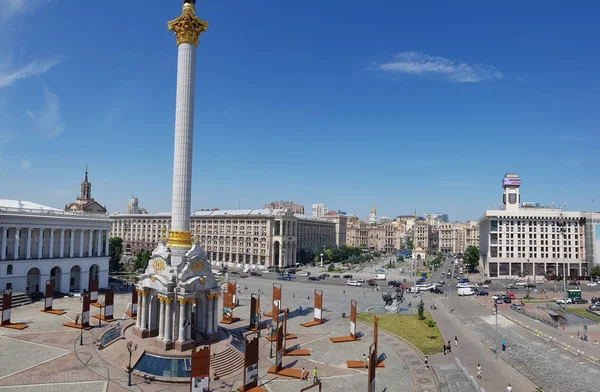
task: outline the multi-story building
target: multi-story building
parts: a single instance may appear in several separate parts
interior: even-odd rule
[[[148,213],[146,209],[142,208],[139,207],[138,198],[134,196],[133,195],[126,207],[125,213],[128,214],[146,214]]]
[[[296,214],[304,214],[304,207],[303,205],[295,204],[294,202],[284,201],[274,201],[263,205],[262,209],[271,209],[275,210],[282,209],[290,209]]]
[[[322,217],[326,215],[329,211],[325,206],[323,203],[312,204],[312,216],[315,217]]]
[[[431,232],[431,227],[426,220],[422,219],[417,219],[412,228],[413,234],[413,245],[414,249],[419,249],[423,251],[428,251],[430,248],[429,244],[430,240]]]
[[[565,274],[572,277],[587,275],[589,261],[586,251],[585,217],[579,212],[569,212],[553,207],[541,207],[532,203],[520,203],[520,191],[521,179],[515,174],[507,174],[503,181],[504,194],[502,208],[497,210],[487,210],[479,221],[480,238],[479,243],[484,274],[492,278],[502,278],[524,276],[545,277],[549,278]]]
[[[390,218],[386,216],[383,216],[379,218],[379,222],[377,223],[381,224],[385,224],[391,222],[391,218]]]
[[[313,251],[328,247],[336,247],[336,223],[325,219],[295,214],[290,209],[276,210],[255,209],[257,210],[225,210],[197,211],[191,215],[191,233],[204,249],[212,262],[229,262],[273,266],[286,266],[296,264],[297,252],[301,249]],[[152,249],[167,236],[170,229],[171,213],[140,215],[112,214],[112,236],[122,238],[125,252],[136,254],[140,249]]]
[[[355,219],[347,223],[346,238],[346,242],[348,246],[368,248],[369,241],[368,226],[366,222]]]
[[[439,223],[434,227],[439,233],[438,251],[442,253],[464,253],[467,247],[472,245],[479,246],[479,227],[478,222],[472,221],[464,223],[457,222],[445,223]]]
[[[600,212],[585,212],[581,214],[585,223],[584,233],[585,231],[585,259],[588,263],[590,270],[592,265],[596,266],[600,265]]]
[[[109,258],[108,258],[110,219],[108,215],[65,211],[26,201],[8,200],[0,200],[0,287],[29,294],[43,292],[47,281],[53,282],[55,291],[66,293],[72,290],[88,290],[90,279],[97,279],[100,287],[108,287]]]
[[[333,211],[329,211],[324,217],[326,219],[335,224],[336,230],[336,242],[337,248],[347,244],[347,228],[348,220],[346,215],[344,214],[337,213]]]

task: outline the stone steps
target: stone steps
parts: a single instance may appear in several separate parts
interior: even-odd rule
[[[27,294],[23,293],[16,293],[18,294],[13,294],[11,304],[11,308],[15,308],[16,307],[26,305],[32,303],[31,299],[30,298]],[[0,301],[0,311],[2,308],[2,301]]]
[[[211,357],[211,368],[214,374],[216,370],[218,377],[223,378],[242,369],[244,362],[244,358],[243,354],[233,347],[229,346],[227,349]]]

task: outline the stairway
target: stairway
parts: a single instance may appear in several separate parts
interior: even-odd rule
[[[11,308],[14,308],[20,306],[26,305],[32,303],[31,299],[30,298],[27,294],[23,293],[14,293],[12,297],[11,306]],[[0,301],[0,311],[2,308],[2,301]]]
[[[213,375],[216,370],[218,377],[224,378],[242,369],[244,362],[244,357],[242,353],[236,349],[231,346],[228,346],[227,349],[211,357],[211,361],[210,362]]]

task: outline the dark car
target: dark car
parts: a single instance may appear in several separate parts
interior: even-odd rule
[[[573,286],[578,286],[581,284],[577,281],[569,281],[568,285]]]
[[[340,275],[336,275],[338,274],[334,275],[333,274],[332,278],[340,278]]]
[[[512,302],[511,299],[507,296],[503,298],[503,302],[506,303],[510,303]]]
[[[288,276],[279,276],[278,275],[277,280],[281,280],[288,281],[292,280],[292,278]]]
[[[347,274],[342,276],[344,277],[342,278],[347,279],[352,279],[353,275],[351,274]]]
[[[592,304],[599,303],[600,303],[600,297],[593,297],[592,299],[591,297],[591,302]]]
[[[368,285],[371,286],[376,286],[376,281],[374,279],[370,279],[369,281],[368,279]]]
[[[312,281],[316,281],[320,280],[320,278],[316,276],[310,276],[308,279]]]
[[[488,285],[492,283],[492,282],[489,278],[488,280],[484,280],[483,284],[484,282],[484,284],[488,284]]]
[[[401,283],[398,281],[396,280],[392,280],[387,283],[389,284],[387,285],[396,287],[400,286]]]
[[[488,296],[489,294],[489,292],[485,291],[479,291],[477,295],[482,296]]]
[[[581,298],[573,298],[572,301],[573,304],[587,304],[588,302],[588,300]]]
[[[261,276],[263,275],[259,272],[255,271],[251,271],[250,274],[252,276]]]
[[[536,288],[536,285],[534,284],[526,284],[526,286],[524,287],[529,288]]]
[[[438,287],[433,287],[435,288],[431,288],[430,291],[431,293],[442,294],[444,293],[444,291]]]
[[[506,289],[516,290],[520,287],[513,284],[510,284],[506,286]]]

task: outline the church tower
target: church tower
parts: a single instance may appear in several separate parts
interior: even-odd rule
[[[91,185],[92,185],[88,180],[88,168],[86,164],[86,166],[85,177],[83,182],[81,183],[80,188],[80,195],[79,200],[91,201],[93,200],[91,196]]]
[[[377,222],[377,215],[376,210],[374,205],[372,205],[372,208],[370,212],[369,219],[368,221],[370,225],[375,225]]]

